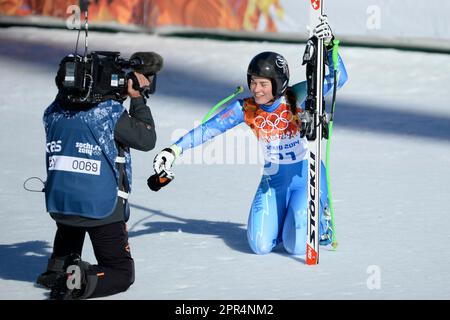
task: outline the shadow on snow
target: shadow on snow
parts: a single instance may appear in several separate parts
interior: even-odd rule
[[[246,231],[243,224],[231,222],[226,222],[190,219],[181,218],[174,215],[168,214],[158,210],[155,210],[138,205],[130,204],[131,207],[152,214],[136,222],[129,230],[129,237],[136,237],[145,234],[150,234],[164,232],[179,232],[206,235],[213,235],[223,240],[225,244],[234,250],[245,253],[253,253],[247,244]],[[171,219],[176,221],[171,221],[163,222],[159,221],[153,222],[143,222],[155,215]],[[145,227],[145,229],[135,231],[133,230],[137,225]]]
[[[50,255],[51,245],[45,241],[28,241],[24,242],[11,244],[4,244],[0,245],[0,279],[13,280],[30,282],[34,282],[39,274],[43,272],[46,268],[48,259]]]

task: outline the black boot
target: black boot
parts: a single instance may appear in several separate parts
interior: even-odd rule
[[[64,257],[57,257],[51,258],[48,260],[48,264],[47,269],[45,272],[38,276],[36,283],[37,284],[47,288],[50,289],[55,285],[58,275],[64,274],[64,263],[67,256],[62,256]]]
[[[52,288],[50,295],[50,299],[57,300],[72,300],[85,299],[92,295],[95,289],[97,282],[97,275],[89,275],[88,271],[90,264],[81,260],[81,257],[77,254],[71,254],[66,259],[64,266],[64,273],[57,276],[56,283]]]

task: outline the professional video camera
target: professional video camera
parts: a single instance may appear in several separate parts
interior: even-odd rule
[[[156,76],[163,66],[163,59],[159,54],[152,52],[139,52],[135,53],[128,59],[121,58],[119,52],[101,51],[94,51],[84,56],[73,54],[68,55],[61,60],[58,72],[55,80],[59,91],[59,95],[71,102],[76,103],[96,103],[111,99],[122,101],[126,99],[127,95],[128,79],[133,79],[133,88],[140,91],[146,97],[155,92],[156,84]],[[148,77],[150,83],[149,87],[140,88],[136,77],[134,71],[138,72]]]

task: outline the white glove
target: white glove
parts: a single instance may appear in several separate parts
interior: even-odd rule
[[[174,178],[174,174],[172,170],[172,166],[176,158],[179,154],[181,150],[180,150],[178,146],[174,145],[164,149],[154,157],[153,166],[156,173],[161,177],[167,178],[171,180]]]
[[[326,15],[321,15],[319,18],[320,22],[315,28],[313,31],[313,35],[317,37],[319,39],[323,39],[325,45],[328,46],[332,43],[332,41],[334,38],[331,28],[328,22],[328,19]]]

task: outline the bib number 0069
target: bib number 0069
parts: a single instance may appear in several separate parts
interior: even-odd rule
[[[88,174],[96,175],[100,175],[101,162],[99,160],[95,160],[83,158],[64,156],[49,156],[49,170],[55,170],[73,172]]]

